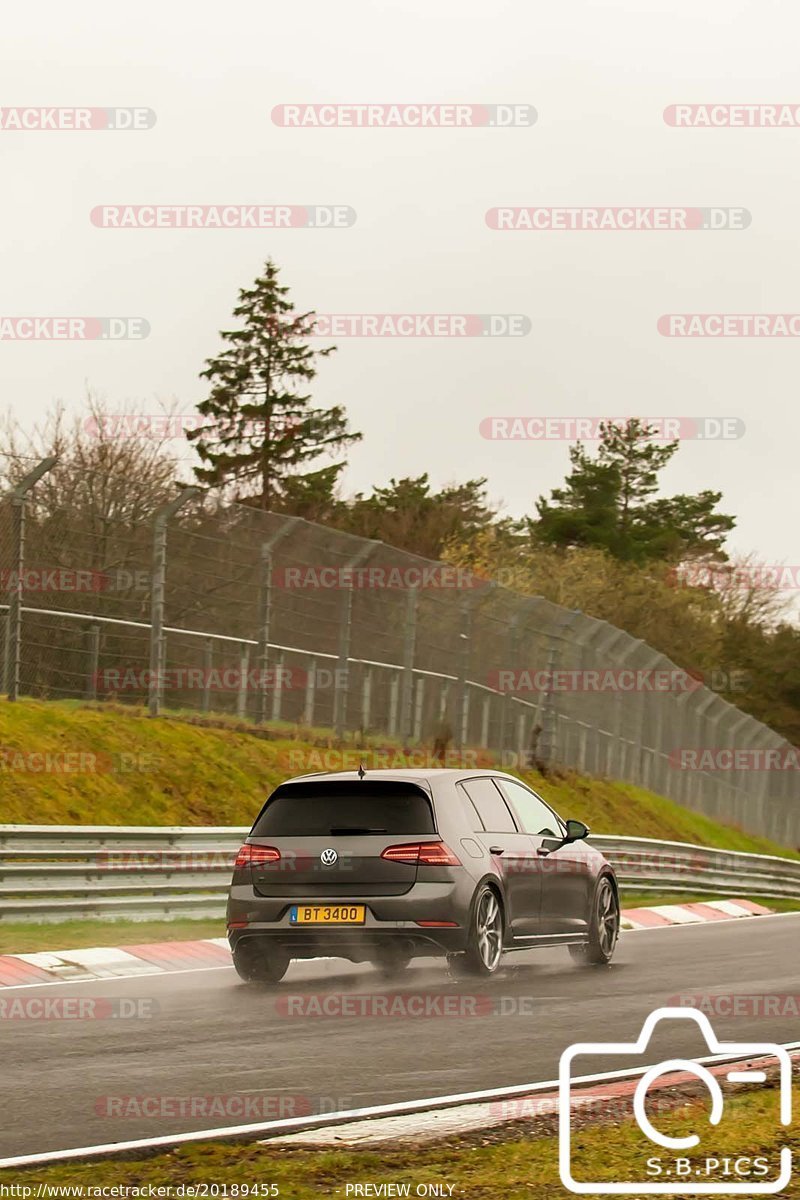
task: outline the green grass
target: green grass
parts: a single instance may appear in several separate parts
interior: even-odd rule
[[[538,1124],[523,1130],[518,1122],[502,1131],[487,1129],[486,1134],[434,1144],[382,1148],[369,1152],[348,1150],[292,1150],[255,1144],[197,1143],[145,1159],[124,1159],[54,1165],[0,1174],[0,1183],[111,1186],[122,1183],[130,1187],[190,1184],[277,1184],[281,1197],[296,1200],[345,1195],[346,1183],[410,1183],[412,1197],[418,1183],[452,1184],[452,1196],[478,1200],[565,1200],[572,1195],[559,1180],[557,1139],[552,1132],[541,1133]],[[709,1154],[719,1158],[766,1155],[773,1166],[779,1146],[790,1145],[796,1161],[800,1146],[800,1130],[796,1124],[789,1131],[778,1126],[776,1090],[767,1086],[727,1099],[724,1120],[701,1144],[702,1152],[680,1152],[696,1162]],[[592,1178],[602,1181],[647,1180],[647,1160],[656,1151],[632,1122],[623,1120],[611,1126],[602,1122],[583,1126],[574,1133],[575,1163],[590,1164]],[[707,1129],[707,1112],[698,1100],[687,1099],[679,1108],[658,1118],[658,1127],[668,1134],[683,1135],[690,1129]],[[792,1183],[782,1196],[798,1196],[797,1185]],[[584,1171],[576,1166],[576,1178],[586,1178]]]
[[[315,770],[353,768],[362,758],[367,766],[404,765],[403,747],[387,739],[371,738],[361,747],[352,739],[339,747],[329,731],[280,724],[260,728],[230,717],[173,712],[153,721],[143,710],[121,705],[22,700],[15,703],[0,700],[0,784],[3,823],[249,825],[268,792],[287,776]],[[590,778],[569,772],[544,778],[535,771],[515,772],[541,792],[563,816],[584,820],[595,833],[613,833],[697,843],[721,848],[800,857],[795,852],[709,819],[660,796],[628,784]],[[73,760],[74,770],[41,770],[30,754],[83,755]],[[487,751],[472,751],[469,764],[495,765]],[[425,755],[424,749],[411,748],[410,755]]]
[[[104,946],[119,946],[157,942],[193,940],[226,936],[224,917],[217,920],[179,919],[171,921],[133,921],[121,920],[69,921],[54,923],[0,922],[0,954],[16,954]]]

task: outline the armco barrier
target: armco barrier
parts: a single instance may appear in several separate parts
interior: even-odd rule
[[[233,858],[248,830],[243,827],[193,827],[40,826],[0,825],[0,920],[47,922],[90,918],[171,919],[181,916],[222,917]],[[800,898],[800,859],[724,851],[684,843],[597,834],[590,839],[614,864],[622,889],[631,892],[676,893]]]

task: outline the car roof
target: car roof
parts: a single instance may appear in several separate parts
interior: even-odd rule
[[[440,768],[402,768],[396,769],[381,768],[366,770],[362,777],[357,771],[319,772],[293,777],[283,782],[288,783],[310,780],[321,782],[328,781],[354,781],[358,782],[371,780],[421,782],[433,782],[437,780],[458,780],[490,776],[508,779],[515,778],[505,772],[493,768],[475,769]]]

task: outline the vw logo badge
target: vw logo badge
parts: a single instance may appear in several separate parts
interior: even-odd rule
[[[338,852],[333,848],[327,848],[320,854],[320,860],[324,866],[333,866],[338,860]]]

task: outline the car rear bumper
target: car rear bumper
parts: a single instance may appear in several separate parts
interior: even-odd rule
[[[356,962],[370,961],[387,948],[401,952],[409,957],[428,957],[457,953],[465,949],[465,933],[462,929],[446,928],[424,929],[399,925],[381,930],[358,928],[321,928],[284,931],[256,926],[228,931],[228,937],[233,953],[245,943],[261,942],[267,951],[270,944],[281,945],[293,959],[311,959],[325,957],[340,957]]]
[[[401,944],[413,954],[443,954],[465,949],[472,888],[452,882],[419,882],[403,896],[360,896],[313,897],[314,905],[364,904],[366,912],[365,923],[358,925],[290,925],[290,910],[293,905],[310,902],[306,896],[271,898],[259,896],[248,885],[235,885],[231,889],[228,906],[228,937],[233,950],[244,939],[274,940],[286,948],[293,958],[309,958],[328,954],[354,958],[357,962],[369,959],[370,953],[388,942]],[[448,922],[446,927],[432,927],[418,922]]]

